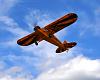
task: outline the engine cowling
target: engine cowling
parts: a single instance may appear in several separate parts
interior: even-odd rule
[[[39,26],[35,26],[34,29],[35,32],[38,28],[39,29],[41,28]]]

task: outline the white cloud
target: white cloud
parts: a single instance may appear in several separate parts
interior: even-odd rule
[[[31,75],[30,77],[30,74],[28,78],[26,74],[26,78],[25,76],[23,77],[13,77],[9,75],[5,75],[4,77],[0,78],[0,80],[32,80]]]
[[[9,10],[19,1],[17,0],[0,0],[0,15],[5,15],[7,13],[8,15]]]
[[[24,68],[18,66],[14,66],[10,68],[8,68],[8,69],[3,71],[3,72],[4,73],[0,72],[0,80],[30,80],[35,76],[31,76],[33,75],[29,73],[22,69]]]
[[[39,27],[44,27],[45,25],[50,24],[50,21],[51,23],[54,19],[51,18],[49,14],[41,13],[41,11],[39,10],[31,10],[28,15],[25,16],[26,23],[27,23],[30,28],[30,29],[34,27],[34,24],[37,25],[41,26]]]
[[[41,73],[36,77],[35,77],[31,74],[30,73],[26,73],[24,69],[23,71],[23,68],[16,66],[15,66],[11,68],[10,68],[3,73],[1,74],[5,74],[1,76],[0,79],[1,80],[100,80],[100,61],[99,59],[95,60],[92,60],[88,58],[81,55],[76,57],[75,57],[67,61],[65,61],[65,63],[61,65],[54,67],[52,67],[45,71],[41,71],[43,72]],[[55,65],[58,64],[58,61],[56,61]],[[12,76],[15,74],[17,74],[17,76]],[[41,67],[43,67],[42,65]]]
[[[13,38],[13,39],[3,43],[4,42],[0,43],[1,45],[6,44],[8,44],[5,46],[15,46],[16,45],[16,41],[20,38],[29,34],[29,32],[25,30],[20,27],[19,26],[14,20],[14,19],[7,16],[0,16],[0,23],[2,23],[6,26],[2,26],[1,29],[5,30],[3,31],[7,30],[8,31],[15,36],[17,36]]]
[[[1,16],[0,18],[0,22],[4,24],[5,24],[5,28],[3,25],[3,29],[7,30],[13,34],[14,35],[21,36],[21,37],[27,34],[30,34],[28,33],[30,32],[26,31],[20,27],[19,26],[14,20],[14,19],[7,16]]]
[[[95,21],[94,25],[91,26],[95,28],[91,31],[95,30],[93,31],[95,31],[95,36],[100,36],[99,31],[100,33],[100,22],[99,21],[100,17],[100,13],[99,15],[100,11],[100,8],[98,8],[94,11],[95,17]]]
[[[100,25],[99,21],[100,15],[99,16],[100,8],[96,8],[93,12],[93,15],[95,16],[91,17],[93,16],[88,16],[87,13],[83,13],[85,12],[81,13],[81,16],[83,16],[83,17],[84,22],[81,22],[80,25],[82,31],[79,32],[81,32],[80,35],[81,36],[85,35],[86,33],[87,35],[87,32],[91,33],[91,35],[96,36],[100,36],[99,31],[100,33]],[[89,18],[92,17],[91,19]],[[92,18],[94,17],[94,19]],[[93,20],[92,21],[92,19],[93,19]],[[81,19],[82,19],[82,18],[81,18]]]
[[[0,70],[4,69],[6,65],[3,61],[0,61]]]
[[[78,56],[78,57],[72,59],[63,65],[59,66],[55,68],[52,68],[49,70],[40,74],[35,80],[99,80],[100,78],[100,68],[99,70],[100,64],[100,60],[91,60],[87,58],[82,56]]]
[[[98,36],[96,37],[100,36],[99,31],[100,33],[100,26],[98,25],[100,25],[99,21],[100,15],[99,14],[100,10],[99,6],[98,2],[99,3],[98,1],[93,1],[89,3],[91,4],[88,4],[89,0],[86,0],[82,1],[85,6],[86,4],[87,9],[88,8],[90,9],[79,10],[78,13],[79,17],[78,20],[78,24],[79,28],[77,29],[81,30],[78,32],[80,33],[79,36],[82,37],[87,35],[85,34],[89,34],[93,36]],[[97,5],[94,5],[95,4]]]

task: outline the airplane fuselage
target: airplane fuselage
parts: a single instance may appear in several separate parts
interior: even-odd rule
[[[62,17],[54,22],[52,22],[52,23],[48,25],[43,28],[41,28],[38,26],[37,26],[33,29],[36,31],[32,33],[27,36],[24,37],[18,40],[17,42],[19,45],[26,46],[31,44],[34,43],[37,45],[38,45],[37,41],[39,41],[39,42],[43,40],[44,40],[51,43],[52,44],[53,44],[58,47],[56,51],[56,53],[60,53],[65,51],[69,49],[70,48],[74,47],[76,44],[76,42],[69,42],[69,43],[66,41],[63,42],[63,43],[57,39],[55,35],[54,34],[59,31],[73,23],[77,20],[77,15],[75,13],[71,13],[69,14],[68,14]]]

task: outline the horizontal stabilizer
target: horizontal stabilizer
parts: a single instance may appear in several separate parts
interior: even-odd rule
[[[74,47],[77,43],[76,42],[72,42],[68,43],[65,41],[63,42],[63,46],[64,47],[60,48],[61,47],[57,48],[56,53],[60,53],[70,49],[70,48]]]

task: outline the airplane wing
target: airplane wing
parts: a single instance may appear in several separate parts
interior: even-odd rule
[[[38,41],[41,42],[39,41],[43,41],[42,40],[39,36],[37,32],[34,32],[18,40],[17,43],[22,46],[27,46]]]
[[[50,24],[44,27],[44,29],[48,31],[50,33],[48,34],[53,34],[68,26],[73,23],[77,20],[77,15],[73,13],[69,13],[71,14],[68,14],[62,17],[54,22],[53,22]]]
[[[45,40],[51,43],[56,45],[57,46],[61,46],[58,44],[61,44],[59,40],[56,40],[58,39],[54,36],[50,38],[52,39],[48,38],[44,38],[47,37],[48,37],[47,33],[51,35],[49,35],[49,36],[53,36],[51,34],[53,34],[66,27],[67,26],[68,26],[73,23],[77,20],[77,15],[73,13],[69,13],[71,14],[68,14],[62,17],[54,22],[53,22],[50,24],[41,29],[39,29],[36,31],[22,38],[17,41],[18,44],[23,46],[27,46],[33,43],[35,43],[37,46],[37,41],[39,41],[39,42],[43,40]],[[56,41],[58,41],[57,45],[56,42]]]

